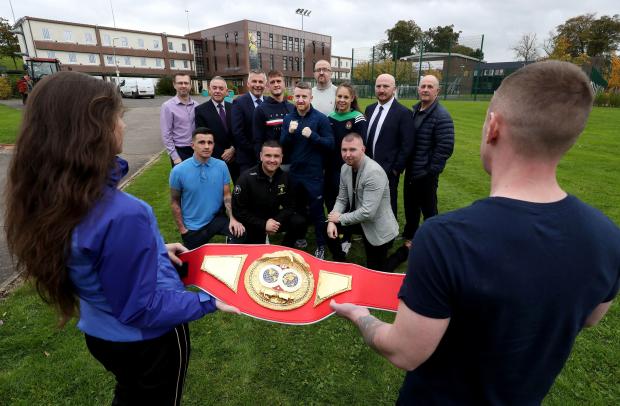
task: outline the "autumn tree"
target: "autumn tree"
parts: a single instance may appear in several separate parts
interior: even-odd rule
[[[519,41],[511,48],[515,53],[516,59],[525,61],[526,63],[532,61],[536,60],[539,56],[538,49],[537,37],[536,33],[527,33],[522,35]]]
[[[16,36],[11,31],[11,27],[7,19],[0,17],[0,56],[8,57],[12,58],[14,66],[17,67],[16,54],[20,52],[20,47]]]
[[[620,57],[614,55],[611,59],[611,66],[609,78],[608,83],[608,90],[618,92],[620,92]]]
[[[454,32],[454,25],[449,25],[445,26],[437,26],[437,27],[428,29],[425,33],[427,40],[425,47],[425,52],[449,52],[453,46],[457,45],[461,31]]]
[[[563,51],[569,54],[573,57],[578,57],[585,55],[592,57],[602,56],[611,57],[614,51],[618,50],[620,43],[620,16],[616,15],[612,16],[602,16],[597,19],[594,13],[590,13],[568,19],[565,23],[557,26],[556,32],[553,38],[553,45],[559,44],[565,47]],[[555,50],[555,45],[552,52],[552,54]]]

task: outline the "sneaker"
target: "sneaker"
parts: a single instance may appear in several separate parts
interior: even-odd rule
[[[299,239],[295,241],[294,247],[300,249],[306,248],[308,245],[307,240],[305,239]]]
[[[341,243],[341,248],[345,255],[347,255],[351,247],[351,242],[347,241]]]
[[[315,252],[314,256],[319,259],[324,259],[325,257],[325,246],[318,246]]]

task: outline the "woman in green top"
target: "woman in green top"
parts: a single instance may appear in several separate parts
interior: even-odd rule
[[[364,139],[367,129],[367,122],[365,117],[359,110],[356,91],[348,81],[339,85],[336,90],[335,111],[328,116],[334,134],[335,146],[332,156],[327,159],[325,174],[325,183],[324,190],[325,202],[328,212],[333,209],[339,189],[340,171],[344,162],[342,158],[340,148],[342,140],[346,135],[352,132],[359,133]],[[334,259],[338,261],[344,261],[346,255],[351,245],[350,240],[350,235],[344,235],[341,245],[343,252],[341,256],[335,255]]]

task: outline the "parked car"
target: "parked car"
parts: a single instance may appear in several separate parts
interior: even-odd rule
[[[130,78],[121,80],[120,85],[120,92],[123,97],[131,97],[133,98],[146,97],[155,98],[155,89],[153,83],[150,79]]]

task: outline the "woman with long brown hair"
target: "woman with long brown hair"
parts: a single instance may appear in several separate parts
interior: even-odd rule
[[[57,309],[64,323],[79,312],[78,328],[84,332],[88,349],[116,378],[114,404],[152,403],[157,404],[179,404],[190,350],[188,323],[218,309],[239,312],[204,293],[187,292],[170,260],[180,262],[174,253],[185,250],[180,244],[164,244],[151,208],[145,203],[117,189],[117,182],[127,173],[127,162],[116,156],[121,152],[124,128],[122,100],[114,85],[81,73],[62,72],[47,77],[37,84],[27,101],[22,125],[9,171],[5,221],[9,250],[16,259],[18,269],[33,282],[42,298]]]

